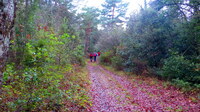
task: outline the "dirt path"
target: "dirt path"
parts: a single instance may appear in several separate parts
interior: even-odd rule
[[[187,98],[186,98],[179,92],[175,90],[169,89],[165,89],[164,90],[162,86],[154,85],[149,85],[139,79],[134,79],[134,81],[128,81],[127,77],[119,76],[114,74],[98,65],[90,64],[89,63],[88,68],[88,69],[90,73],[90,79],[92,83],[90,92],[92,99],[93,104],[91,110],[94,112],[142,112],[164,112],[162,111],[171,112],[177,111],[194,112],[199,112],[200,110],[200,106],[199,101],[197,102],[193,102]]]

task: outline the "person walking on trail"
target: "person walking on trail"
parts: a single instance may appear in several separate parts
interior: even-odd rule
[[[98,55],[98,53],[95,53],[93,54],[94,58],[94,62],[96,62],[96,58]]]
[[[92,63],[93,57],[93,53],[90,53],[90,60]]]
[[[101,52],[97,52],[98,54],[99,57],[101,53]]]

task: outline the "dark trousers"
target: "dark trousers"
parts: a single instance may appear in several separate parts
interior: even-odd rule
[[[90,60],[92,63],[93,56],[90,56]]]
[[[96,62],[96,56],[94,56],[94,62]]]

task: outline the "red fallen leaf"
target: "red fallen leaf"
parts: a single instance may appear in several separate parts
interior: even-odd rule
[[[99,69],[99,65],[95,66],[90,66],[88,67],[90,72],[92,84],[92,87],[91,92],[94,104],[92,107],[95,111],[101,111],[102,108],[107,108],[108,105],[114,104],[114,106],[109,108],[107,111],[112,111],[117,110],[114,107],[118,109],[118,104],[123,104],[123,102],[130,102],[130,104],[137,102],[135,101],[137,100],[131,101],[132,100],[128,101],[130,99],[126,99],[126,101],[121,100],[120,102],[115,100],[115,98],[109,96],[113,95],[112,96],[118,95],[119,96],[125,96],[125,94],[118,91],[119,90],[124,91],[120,89],[128,90],[127,91],[131,93],[131,98],[136,99],[138,99],[137,104],[138,105],[134,105],[135,104],[132,105],[130,109],[132,110],[141,111],[153,112],[157,110],[158,111],[165,111],[166,109],[172,111],[180,108],[181,105],[183,111],[184,110],[188,110],[188,108],[193,109],[190,111],[197,110],[198,112],[198,105],[196,105],[186,104],[190,102],[186,100],[182,94],[176,90],[172,88],[168,88],[171,90],[162,89],[162,87],[158,88],[155,86],[150,86],[144,81],[149,81],[144,78],[144,79],[142,84],[135,83],[137,82],[138,79],[138,82],[142,80],[140,78],[134,80],[137,80],[133,82],[132,86],[131,83],[122,76],[117,76],[111,73],[112,72],[108,72],[104,69],[101,71],[103,71],[102,73]],[[107,81],[108,77],[112,77],[115,81],[116,80],[117,84],[113,81]],[[119,111],[127,111],[127,108],[122,107]],[[149,95],[153,95],[155,97],[149,97],[148,93],[152,93]],[[119,88],[117,85],[121,84],[122,88]],[[103,73],[107,72],[107,76]],[[137,85],[138,86],[133,87],[133,85]],[[135,106],[136,107],[132,107],[133,105]],[[170,108],[165,108],[165,107],[169,107]],[[104,91],[105,89],[106,87],[106,91]],[[151,108],[151,107],[151,106],[155,108]],[[154,95],[157,94],[159,95]]]
[[[84,85],[82,84],[79,85],[82,87],[84,87]]]
[[[174,98],[176,96],[171,96],[169,97]]]
[[[147,106],[145,110],[147,112],[153,112],[153,110],[150,106],[149,109]]]
[[[29,34],[27,34],[26,37],[27,39],[31,39],[31,35]]]
[[[45,26],[43,27],[44,31],[49,31],[48,28],[48,26]]]

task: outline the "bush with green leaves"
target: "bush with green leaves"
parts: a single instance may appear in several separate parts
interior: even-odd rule
[[[54,110],[58,111],[63,105],[63,101],[66,96],[66,92],[64,90],[60,89],[61,83],[64,79],[64,73],[72,71],[73,67],[72,66],[74,63],[83,65],[83,51],[82,47],[78,43],[79,39],[75,37],[77,36],[70,35],[66,33],[62,35],[58,36],[49,32],[41,30],[37,34],[33,39],[31,39],[26,43],[23,57],[21,57],[23,61],[20,65],[11,64],[7,64],[6,70],[3,75],[3,86],[1,96],[0,106],[0,110],[9,111],[33,111],[50,110]],[[71,57],[75,58],[74,62]],[[73,52],[69,51],[73,50]]]
[[[4,83],[2,91],[3,91],[2,98],[5,102],[4,101],[4,106],[7,111],[25,111],[23,110],[30,111],[38,111],[38,109],[47,110],[49,109],[46,107],[51,107],[51,111],[54,107],[54,105],[61,105],[61,103],[63,96],[64,91],[63,91],[58,88],[60,85],[60,81],[64,78],[62,74],[63,73],[58,72],[56,66],[46,66],[40,67],[40,66],[29,68],[31,67],[28,67],[23,70],[16,70],[13,65],[7,65],[7,68],[3,75],[4,75]],[[8,99],[13,99],[9,101]],[[63,71],[65,71],[64,69],[63,67]]]
[[[123,58],[122,60],[121,56],[113,56],[111,59],[112,66],[118,70],[122,70],[123,68],[123,64],[122,66],[123,62]]]
[[[181,89],[184,91],[188,91],[192,89],[191,87],[191,83],[181,80],[178,78],[176,79],[172,79],[172,84]]]
[[[103,52],[100,57],[100,63],[103,64],[107,65],[108,63],[108,65],[112,63],[111,59],[113,56],[113,52],[111,51],[105,51],[107,52]]]
[[[84,48],[83,50],[84,47],[81,45],[79,45],[75,47],[70,57],[71,62],[70,60],[70,62],[73,64],[77,64],[83,66],[85,66],[86,65],[85,60],[83,56],[84,56],[84,51],[83,53]]]
[[[167,58],[164,62],[164,67],[163,65],[161,76],[165,78],[166,78],[171,81],[175,79],[177,80],[181,80],[185,82],[189,82],[187,84],[191,83],[192,84],[199,84],[200,82],[200,72],[198,68],[199,68],[199,64],[193,62],[184,58],[184,56],[178,55],[172,55],[171,57]]]

